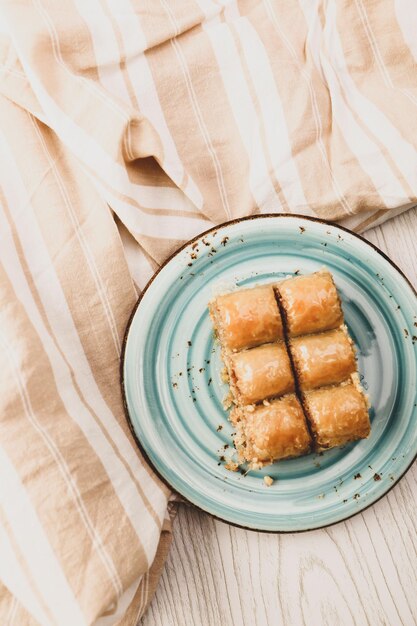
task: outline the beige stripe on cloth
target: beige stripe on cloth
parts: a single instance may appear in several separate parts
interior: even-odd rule
[[[411,26],[417,23],[417,4],[406,0],[324,2],[271,0],[229,1],[195,0],[68,0],[0,1],[0,372],[0,623],[9,625],[132,626],[139,621],[152,597],[170,544],[169,489],[159,481],[137,450],[124,418],[119,381],[119,360],[124,329],[138,294],[157,268],[183,242],[215,224],[249,214],[288,211],[337,220],[360,232],[417,203],[417,50]]]

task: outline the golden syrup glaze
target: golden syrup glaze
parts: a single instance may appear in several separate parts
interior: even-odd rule
[[[243,404],[256,403],[268,398],[280,396],[294,391],[295,386],[290,362],[284,341],[279,343],[265,344],[255,348],[234,354],[230,356],[230,365],[238,399]]]
[[[298,337],[291,340],[289,344],[301,391],[343,382],[356,370],[356,359],[353,344],[344,327],[343,328],[322,333]]]
[[[253,288],[240,290],[218,296],[210,304],[210,310],[220,337],[221,341],[226,348],[232,351],[236,351],[283,339],[283,329],[281,317],[276,301],[272,285],[264,285]]]

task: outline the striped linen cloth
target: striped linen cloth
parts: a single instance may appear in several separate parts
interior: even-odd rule
[[[338,221],[360,232],[417,203],[417,5],[415,0],[255,0],[222,2],[207,0],[0,0],[0,508],[0,625],[136,625],[151,598],[166,554],[170,538],[169,491],[155,476],[137,451],[124,420],[118,373],[123,332],[137,295],[160,263],[184,241],[215,224],[250,213],[295,212]]]

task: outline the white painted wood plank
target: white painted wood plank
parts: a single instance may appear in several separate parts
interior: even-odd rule
[[[416,626],[417,620],[417,470],[415,465],[397,486],[384,498],[362,514],[330,528],[312,532],[289,535],[264,534],[234,528],[188,506],[181,505],[174,527],[173,545],[155,596],[141,626],[400,626]],[[368,232],[364,235],[390,256],[416,286],[417,280],[417,210],[413,209]]]

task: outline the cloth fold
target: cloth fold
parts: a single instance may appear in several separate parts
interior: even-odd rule
[[[273,212],[301,213],[338,221],[360,232],[417,204],[417,50],[410,25],[417,20],[417,6],[410,0],[339,1],[227,0],[103,0],[59,2],[48,0],[0,0],[0,360],[1,364],[0,425],[0,622],[9,624],[134,626],[151,599],[170,541],[169,489],[156,477],[135,446],[124,417],[119,382],[119,359],[124,330],[137,296],[157,268],[181,243],[214,225],[243,215]]]

